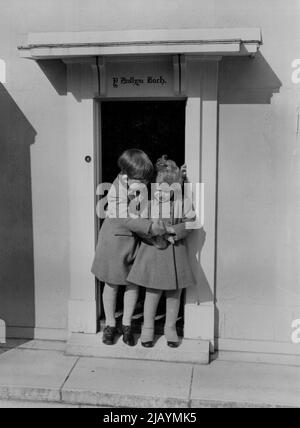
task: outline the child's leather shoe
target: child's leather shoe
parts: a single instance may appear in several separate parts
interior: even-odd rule
[[[179,342],[174,342],[168,341],[167,344],[170,348],[178,348],[180,344]]]
[[[154,346],[154,341],[149,341],[147,342],[141,342],[141,345],[145,348],[153,348]]]
[[[123,336],[123,342],[127,345],[131,347],[135,346],[135,342],[134,337],[131,326],[124,326],[123,324],[122,328]]]
[[[114,327],[106,326],[103,332],[103,335],[102,342],[107,345],[114,345],[117,332],[117,331],[116,327]]]

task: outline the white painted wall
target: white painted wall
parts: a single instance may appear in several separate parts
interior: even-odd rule
[[[0,120],[1,198],[0,291],[0,317],[6,321],[8,335],[23,335],[30,336],[34,334],[33,327],[40,329],[54,329],[54,332],[45,332],[51,337],[63,337],[67,318],[67,301],[69,293],[69,221],[68,160],[66,130],[66,97],[59,96],[37,64],[33,62],[20,60],[17,48],[24,34],[35,28],[45,28],[51,20],[57,28],[64,26],[64,21],[54,4],[44,10],[37,1],[0,1],[0,56],[6,61],[7,71],[7,82],[5,87],[0,85],[0,101],[1,111]]]
[[[262,27],[264,44],[259,55],[250,66],[243,60],[226,60],[222,66],[220,78],[220,146],[218,238],[218,271],[217,306],[219,313],[219,328],[216,334],[224,339],[267,341],[281,342],[279,349],[291,352],[299,352],[299,347],[291,346],[292,321],[300,315],[300,273],[299,266],[300,244],[300,202],[299,198],[300,168],[300,136],[296,134],[297,113],[300,103],[300,86],[292,83],[292,61],[299,56],[299,30],[300,6],[298,2],[272,2],[272,11],[268,10],[269,2],[260,2],[259,9],[249,5],[247,13],[244,8],[236,9],[236,2],[231,1],[217,11],[217,25],[258,25]],[[220,346],[228,346],[225,341]]]

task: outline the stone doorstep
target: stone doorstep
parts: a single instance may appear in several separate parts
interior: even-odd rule
[[[125,345],[120,337],[114,346],[107,346],[102,343],[102,333],[93,335],[83,334],[74,334],[71,335],[66,347],[66,355],[72,356],[105,358],[124,359],[130,359],[137,360],[167,362],[186,363],[202,365],[208,365],[210,361],[210,352],[209,341],[193,340],[183,339],[179,348],[173,349],[168,347],[164,337],[158,337],[154,348],[148,349],[143,348],[137,337],[137,345],[131,348]]]

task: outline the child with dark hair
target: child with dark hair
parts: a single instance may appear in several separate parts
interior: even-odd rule
[[[141,150],[137,149],[129,149],[122,153],[118,160],[118,165],[122,174],[126,174],[130,180],[139,180],[142,182],[150,182],[153,175],[154,171],[153,165],[149,158],[147,154]]]
[[[136,234],[141,234],[151,238],[165,233],[165,227],[162,222],[149,220],[148,216],[136,215],[131,216],[128,210],[130,203],[131,196],[134,197],[138,189],[142,189],[150,181],[153,174],[153,166],[149,158],[143,151],[136,149],[131,149],[124,152],[120,157],[118,163],[121,170],[107,195],[108,207],[105,220],[101,228],[92,269],[92,273],[101,281],[105,283],[103,294],[103,303],[106,320],[106,325],[103,335],[103,343],[110,345],[114,344],[117,331],[115,315],[118,291],[120,287],[125,287],[122,326],[124,343],[130,346],[134,346],[134,339],[131,327],[131,322],[139,294],[139,287],[127,281],[127,277],[136,255],[139,245],[139,241]]]
[[[127,280],[130,282],[146,288],[146,294],[144,306],[144,323],[141,338],[142,345],[149,348],[154,346],[154,325],[156,313],[161,296],[165,291],[167,308],[166,313],[165,334],[168,346],[173,347],[179,347],[179,340],[176,329],[182,291],[195,283],[189,260],[185,243],[185,239],[192,228],[190,223],[188,228],[187,223],[195,221],[195,214],[193,210],[192,203],[182,192],[183,177],[182,172],[178,167],[175,162],[164,156],[156,163],[156,185],[152,204],[151,217],[163,221],[166,227],[166,233],[159,237],[143,241],[140,247]]]

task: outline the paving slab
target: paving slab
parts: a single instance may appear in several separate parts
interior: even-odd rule
[[[292,366],[232,361],[214,361],[210,366],[202,366],[191,364],[136,360],[76,357],[65,356],[63,352],[54,349],[57,345],[49,345],[50,350],[41,350],[46,344],[32,342],[33,349],[24,349],[20,348],[8,350],[1,348],[0,363],[0,408],[9,407],[120,407],[148,407],[152,408],[209,407],[300,407],[300,367]]]
[[[55,402],[61,400],[60,390],[67,377],[78,359],[74,357],[67,357],[61,352],[14,349],[6,352],[0,355],[0,400],[7,400],[48,401]]]
[[[255,363],[270,364],[279,366],[282,365],[293,367],[291,366],[296,366],[300,367],[300,355],[271,354],[259,353],[239,352],[223,351],[219,351],[213,355],[212,360],[234,362]]]
[[[81,358],[72,372],[62,390],[62,400],[67,403],[74,404],[86,404],[96,406],[121,407],[188,407],[192,373],[192,365],[143,361],[102,359],[92,358]]]
[[[209,341],[193,340],[183,340],[180,347],[175,349],[169,348],[164,337],[157,337],[155,347],[150,349],[143,348],[138,337],[136,337],[137,346],[130,348],[124,344],[120,337],[114,346],[107,346],[102,343],[102,333],[93,335],[83,334],[73,334],[67,343],[66,350],[67,355],[91,357],[109,358],[122,359],[147,360],[165,362],[176,362],[194,364],[209,364]]]
[[[19,346],[20,349],[44,350],[55,351],[60,351],[64,352],[66,348],[66,342],[62,341],[56,341],[36,340],[31,340]]]
[[[300,407],[300,368],[262,364],[230,362],[215,361],[211,365],[204,368],[200,366],[195,367],[193,378],[191,396],[191,407]]]
[[[25,344],[31,340],[25,339],[7,339],[4,343],[0,343],[0,349],[11,349],[16,348],[24,344]]]
[[[6,343],[0,344],[0,353],[2,349],[3,350],[19,348],[22,349],[29,349],[44,350],[65,351],[66,346],[66,342],[64,341],[39,340],[19,339],[7,339]]]

